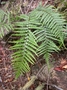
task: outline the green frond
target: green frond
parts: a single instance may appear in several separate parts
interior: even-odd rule
[[[10,22],[10,18],[9,15],[10,17],[9,13],[5,13],[4,11],[0,9],[0,38],[1,38],[5,35],[11,30],[12,26]]]
[[[52,52],[61,50],[59,48],[55,43],[55,41],[63,45],[64,45],[64,40],[65,34],[63,33],[65,21],[63,17],[62,15],[61,17],[61,14],[57,12],[57,11],[54,7],[49,5],[45,6],[41,6],[41,5],[38,7],[30,13],[30,18],[33,18],[40,23],[40,26],[38,26],[38,28],[34,31],[34,33],[37,38],[37,42],[39,43],[39,47],[37,51],[39,55],[43,55],[45,60],[46,60],[48,66],[49,68],[49,56],[50,56]],[[39,29],[38,30],[39,27],[41,28]]]
[[[55,37],[60,39],[61,43],[63,44],[64,39],[63,35],[64,36],[62,32],[62,31],[64,28],[63,29],[64,24],[64,20],[65,21],[63,17],[62,17],[60,13],[56,12],[58,11],[52,6],[48,5],[46,6],[42,7],[44,6],[40,6],[36,9],[30,13],[31,18],[32,17],[35,17],[37,21],[38,19],[40,23],[41,21],[42,25],[42,26],[47,27],[50,29],[49,33],[51,31],[55,36]]]
[[[22,74],[30,70],[29,63],[34,64],[36,59],[35,56],[36,55],[37,55],[36,51],[38,46],[36,41],[36,37],[34,35],[30,30],[25,28],[26,29],[22,28],[23,29],[16,29],[15,31],[16,35],[14,34],[13,36],[17,36],[17,35],[21,37],[19,40],[15,41],[12,42],[16,44],[10,48],[14,50],[15,50],[15,51],[12,56],[13,57],[12,64],[13,62],[13,66],[16,71],[16,77],[17,77]]]
[[[59,49],[57,45],[56,47],[56,44],[52,41],[58,41],[58,38],[57,40],[51,32],[49,32],[48,28],[44,28],[43,30],[39,31],[38,30],[34,32],[37,37],[37,41],[41,43],[38,49],[39,56],[40,55],[45,55],[46,53],[50,53],[54,51],[58,51]]]

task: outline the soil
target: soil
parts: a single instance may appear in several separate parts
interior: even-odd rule
[[[63,50],[59,52],[55,53],[57,52],[52,53],[51,57],[50,58],[50,63],[51,67],[49,71],[48,73],[48,68],[45,62],[45,60],[42,60],[40,56],[40,58],[37,58],[36,64],[32,66],[29,67],[31,67],[31,71],[27,73],[22,76],[21,76],[16,80],[15,81],[15,76],[14,71],[12,67],[11,59],[11,55],[13,52],[14,51],[10,51],[9,48],[11,45],[7,43],[6,45],[5,43],[2,39],[0,42],[0,90],[23,90],[23,85],[24,87],[26,83],[30,81],[31,76],[35,75],[36,77],[37,75],[37,79],[34,81],[33,85],[32,85],[27,89],[25,90],[67,90],[67,65],[66,67],[67,63],[67,50]],[[39,0],[33,0],[35,1],[31,4],[29,4],[23,8],[21,12],[23,13],[27,13],[35,8],[36,8],[37,4],[38,4]],[[49,4],[54,4],[54,0],[49,0],[49,3],[48,1],[47,3],[48,0],[42,0],[43,5],[46,2],[47,4],[51,3]],[[43,86],[44,84],[43,89],[34,89],[41,85],[43,84]],[[27,2],[30,3],[30,0]],[[3,4],[2,7],[0,8],[3,8]],[[28,6],[29,8],[27,11]],[[17,1],[19,0],[15,0]],[[23,0],[25,1],[27,0]]]

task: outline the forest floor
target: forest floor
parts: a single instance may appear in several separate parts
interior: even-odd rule
[[[11,54],[14,53],[10,51],[9,48],[11,46],[7,45],[5,47],[5,45],[0,43],[0,90],[24,90],[19,88],[23,87],[28,81],[29,83],[29,78],[34,75],[38,77],[38,79],[34,82],[33,86],[29,87],[29,90],[35,90],[35,89],[37,86],[42,84],[42,83],[46,84],[44,85],[44,89],[42,90],[47,90],[47,83],[49,87],[48,90],[67,90],[67,53],[66,49],[65,51],[62,51],[58,53],[52,53],[52,55],[50,59],[51,68],[50,69],[50,73],[46,72],[48,71],[47,66],[45,62],[45,61],[40,58],[38,59],[35,65],[31,66],[31,71],[22,76],[21,76],[16,80],[15,81],[14,72],[12,68],[11,61]]]
[[[26,90],[67,90],[67,50],[63,50],[59,52],[55,53],[57,52],[52,53],[51,57],[50,58],[50,67],[51,67],[48,73],[48,68],[45,62],[46,61],[40,58],[42,57],[37,58],[37,59],[36,63],[32,66],[30,66],[31,68],[30,72],[27,73],[22,76],[20,76],[16,81],[15,78],[14,71],[12,67],[11,60],[11,55],[13,52],[14,51],[10,51],[9,48],[11,45],[8,43],[6,43],[3,41],[4,39],[0,41],[0,90],[23,90],[22,88],[25,84],[26,86],[26,83],[30,81],[31,77],[31,76],[35,76],[38,78],[34,81],[33,85],[29,86],[29,88],[27,89],[23,89]],[[27,13],[35,8],[36,8],[36,5],[37,7],[39,1],[42,1],[40,0],[31,0],[31,1],[29,0],[29,2],[26,2],[26,0],[23,1],[25,1],[24,4],[28,3],[26,7],[22,8],[24,9],[20,11],[23,13]],[[54,4],[54,0],[49,0],[49,3],[48,0],[42,0],[43,5],[44,3],[48,4],[51,3],[49,4]],[[39,85],[42,85],[43,83],[43,89],[36,89],[37,86],[42,87]],[[16,4],[18,1],[19,0],[16,0]],[[0,7],[3,8],[3,7],[4,6]],[[27,8],[28,6],[28,10]]]

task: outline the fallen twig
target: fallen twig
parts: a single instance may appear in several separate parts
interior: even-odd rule
[[[21,90],[27,90],[33,83],[34,85],[34,82],[37,78],[37,76],[31,76],[31,80],[27,82]]]

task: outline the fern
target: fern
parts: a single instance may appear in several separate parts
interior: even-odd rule
[[[20,37],[20,39],[18,40],[13,41],[12,43],[16,44],[10,48],[14,50],[17,52],[13,52],[15,53],[11,56],[13,56],[13,60],[12,63],[13,61],[13,66],[15,70],[16,74],[16,77],[20,77],[18,76],[24,73],[29,71],[30,70],[29,63],[34,64],[36,59],[34,55],[37,55],[36,51],[38,46],[36,40],[35,36],[28,27],[28,20],[27,15],[25,18],[25,15],[20,15],[20,19],[24,19],[24,21],[22,22],[16,22],[15,25],[16,27],[14,31],[15,31],[15,34],[12,35],[15,37]]]
[[[49,28],[51,31],[55,36],[55,37],[59,38],[62,43],[63,43],[63,38],[64,40],[62,31],[63,29],[64,23],[65,21],[61,15],[61,14],[58,13],[56,9],[53,8],[55,7],[48,5],[44,7],[42,6],[40,6],[35,10],[31,12],[32,17],[35,16],[35,18],[39,20],[41,23],[42,21],[42,25]]]
[[[52,52],[56,51],[56,52],[60,50],[60,49],[55,43],[55,41],[59,43],[60,44],[64,45],[64,41],[65,33],[63,33],[63,32],[65,21],[61,15],[61,14],[58,13],[56,9],[51,6],[40,6],[38,7],[30,13],[27,15],[25,15],[23,14],[17,17],[18,19],[18,21],[16,22],[14,22],[15,27],[14,28],[14,32],[16,32],[12,35],[15,37],[19,37],[19,39],[17,40],[12,41],[13,44],[14,42],[14,46],[13,46],[10,48],[15,50],[15,51],[13,55],[12,56],[13,58],[12,63],[16,73],[16,77],[20,77],[18,76],[30,70],[29,63],[34,64],[35,60],[36,60],[35,55],[37,56],[38,55],[43,55],[43,57],[46,61],[49,68],[49,59]]]
[[[10,14],[5,12],[2,10],[0,10],[0,38],[1,38],[5,35],[11,30],[12,26],[10,22]]]
[[[34,33],[37,38],[37,42],[40,43],[38,50],[38,54],[40,55],[44,55],[44,59],[45,59],[48,65],[49,68],[49,58],[51,54],[51,52],[57,51],[60,50],[59,47],[55,44],[55,40],[56,41],[61,44],[64,45],[64,38],[65,34],[63,33],[64,27],[63,27],[65,23],[65,21],[63,17],[62,18],[61,14],[58,13],[56,9],[52,6],[49,5],[45,6],[46,7],[40,5],[40,6],[30,13],[30,17],[33,18],[34,16],[35,20],[38,20],[41,24],[42,29],[41,30],[39,29],[38,31],[38,29],[34,31]]]
[[[57,41],[56,42],[60,41],[56,38],[55,37],[53,34],[53,33],[50,32],[47,26],[46,28],[44,28],[40,30],[36,30],[34,33],[37,37],[37,42],[41,44],[40,45],[37,52],[38,52],[39,55],[44,55],[44,59],[45,59],[48,65],[49,68],[49,58],[52,52],[56,51],[56,52],[60,50],[58,46],[53,42]]]

